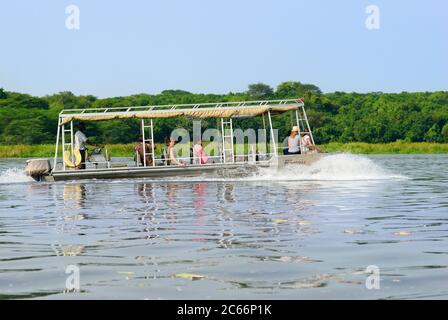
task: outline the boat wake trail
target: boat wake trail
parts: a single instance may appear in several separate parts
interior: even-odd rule
[[[383,168],[370,159],[364,156],[349,154],[336,154],[323,157],[311,165],[292,164],[280,170],[273,168],[260,168],[255,174],[249,173],[246,175],[239,174],[231,175],[224,177],[202,175],[199,177],[168,178],[160,180],[150,179],[154,182],[158,181],[163,182],[183,182],[243,181],[336,181],[387,180],[392,180],[407,179],[407,177],[395,174]],[[0,172],[0,184],[25,183],[34,181],[31,177],[27,176],[22,168],[10,168]],[[117,183],[123,181],[119,179]]]
[[[0,184],[22,183],[26,182],[30,182],[34,181],[31,177],[27,176],[26,175],[23,169],[23,168],[10,168],[0,172]]]
[[[406,179],[406,177],[389,172],[368,158],[364,156],[349,154],[336,154],[326,156],[309,166],[301,165],[291,165],[284,169],[276,171],[270,168],[261,170],[259,176],[254,178],[263,178],[269,180],[287,181],[290,180],[325,180],[329,181],[344,180],[379,180],[402,179]]]
[[[240,175],[221,177],[203,175],[199,177],[169,178],[157,181],[164,182],[170,181],[173,182],[220,182],[241,181],[243,182],[250,181],[258,182],[273,181],[354,181],[395,180],[408,179],[407,177],[390,172],[383,168],[367,157],[345,153],[325,156],[311,165],[292,164],[283,169],[279,170],[275,168],[261,168],[254,174],[249,174],[244,176]]]

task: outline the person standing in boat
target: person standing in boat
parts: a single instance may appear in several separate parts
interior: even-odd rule
[[[298,131],[299,131],[297,126],[294,126],[291,131],[290,135],[288,139],[288,154],[290,155],[299,154],[301,153],[300,146],[300,136],[298,135]]]
[[[170,140],[168,148],[168,164],[170,165],[174,165],[185,166],[185,164],[179,161],[176,156],[176,152],[174,148],[177,142],[174,138],[170,138]]]
[[[86,151],[87,153],[86,145],[89,145],[97,147],[99,145],[90,143],[89,140],[85,134],[86,127],[84,123],[83,124],[82,122],[78,124],[77,129],[78,129],[75,134],[75,146],[79,151],[81,155],[81,162],[77,167],[77,169],[86,169]]]

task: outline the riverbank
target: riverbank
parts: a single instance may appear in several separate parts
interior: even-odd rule
[[[448,153],[448,144],[434,143],[428,143],[424,142],[420,143],[397,142],[384,144],[373,144],[358,142],[354,143],[331,143],[319,146],[326,152],[348,152],[356,154],[439,154]],[[34,158],[39,157],[50,158],[54,156],[54,145],[47,144],[43,145],[0,145],[0,158]],[[124,157],[133,155],[134,144],[115,144],[111,145],[106,145],[112,156],[117,156]],[[157,145],[159,151],[162,145]]]
[[[322,149],[328,152],[348,152],[356,154],[443,154],[448,153],[448,143],[444,143],[412,142],[397,142],[382,144],[374,144],[359,142],[355,142],[351,143],[330,143],[322,146]]]

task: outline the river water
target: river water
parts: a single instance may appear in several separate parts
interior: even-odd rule
[[[448,155],[383,155],[361,156],[341,154],[327,157],[309,168],[295,167],[285,172],[264,171],[256,176],[247,178],[219,179],[200,177],[196,179],[87,181],[75,182],[40,183],[29,180],[23,173],[24,159],[0,159],[0,298],[81,299],[311,299],[448,298]]]

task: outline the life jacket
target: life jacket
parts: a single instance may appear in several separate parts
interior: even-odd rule
[[[65,150],[63,154],[63,160],[66,166],[70,168],[74,168],[79,166],[81,164],[82,158],[79,149],[75,148],[74,147],[73,153],[72,155],[71,150]]]

